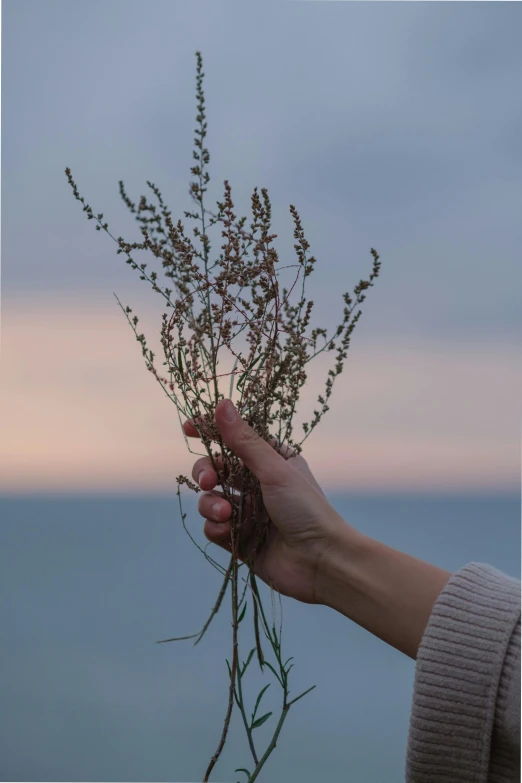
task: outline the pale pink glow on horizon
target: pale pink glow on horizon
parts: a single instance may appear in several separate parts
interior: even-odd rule
[[[103,303],[92,301],[80,308],[65,297],[44,301],[22,299],[3,302],[0,365],[0,492],[170,492],[176,489],[176,475],[190,475],[195,456],[187,450],[175,408],[145,368],[141,349],[119,308],[108,298]],[[330,490],[369,491],[520,490],[519,401],[522,377],[517,347],[495,343],[419,341],[391,338],[379,345],[363,343],[355,332],[343,373],[336,379],[328,413],[304,444],[304,454],[320,484]],[[335,363],[335,352],[320,355],[308,365],[310,372],[298,408],[293,437],[301,438],[301,422],[312,418],[329,369]],[[142,313],[136,308],[151,348],[157,351],[162,310]],[[201,451],[197,440],[189,439],[193,451]]]

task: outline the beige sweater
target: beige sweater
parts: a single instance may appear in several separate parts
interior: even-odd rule
[[[453,574],[435,603],[419,649],[416,665],[406,764],[406,783],[515,783],[520,781],[521,697],[520,685],[521,583],[486,564],[470,563]]]

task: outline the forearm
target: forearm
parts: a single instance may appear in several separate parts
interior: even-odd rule
[[[435,602],[452,573],[392,548],[359,532],[345,523],[341,526],[332,545],[323,557],[317,579],[317,595],[320,602],[338,611],[384,641],[415,660],[418,648]]]

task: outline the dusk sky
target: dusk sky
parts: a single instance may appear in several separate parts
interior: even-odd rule
[[[311,325],[334,329],[342,315],[342,295],[371,270],[371,246],[381,253],[382,273],[367,298],[342,374],[336,381],[329,411],[305,445],[305,455],[322,484],[340,489],[518,489],[520,478],[520,232],[522,116],[516,96],[522,77],[522,55],[517,42],[522,14],[519,3],[234,3],[99,1],[85,3],[25,1],[3,3],[2,266],[2,320],[0,484],[1,491],[148,490],[171,489],[173,475],[190,472],[193,460],[180,433],[177,413],[144,367],[139,348],[113,296],[113,291],[140,316],[150,345],[159,345],[162,302],[116,252],[116,243],[87,220],[65,177],[67,165],[93,212],[103,212],[113,234],[141,242],[139,227],[118,194],[120,178],[133,202],[153,195],[145,181],[155,182],[176,219],[194,207],[188,193],[196,113],[196,50],[202,51],[210,155],[208,207],[214,210],[228,178],[237,213],[251,220],[250,199],[254,186],[269,188],[280,264],[296,262],[290,204],[295,204],[317,262],[306,293],[315,303]],[[332,362],[313,361],[296,422],[309,421]],[[215,251],[221,238],[214,227],[209,234]]]
[[[225,661],[231,650],[231,619],[224,606],[202,642],[156,645],[156,640],[201,629],[222,581],[188,539],[180,520],[175,477],[190,474],[197,456],[187,450],[176,411],[145,367],[141,350],[112,293],[135,311],[150,346],[158,355],[163,301],[125,262],[111,238],[88,220],[66,179],[69,166],[81,194],[117,237],[141,243],[140,227],[119,196],[120,179],[132,201],[155,200],[146,180],[158,186],[175,221],[181,218],[190,237],[195,223],[182,215],[196,207],[189,194],[196,122],[196,50],[203,58],[210,182],[205,206],[215,212],[228,178],[237,215],[250,221],[253,187],[268,188],[281,267],[296,263],[290,203],[296,206],[316,264],[305,293],[314,303],[310,327],[333,331],[343,318],[343,296],[371,272],[371,247],[380,253],[381,272],[366,300],[326,414],[304,445],[304,455],[332,505],[357,531],[452,572],[470,562],[483,562],[520,579],[521,220],[522,187],[520,2],[179,2],[172,0],[6,0],[2,2],[2,228],[0,386],[0,605],[0,779],[14,781],[200,781],[222,730],[228,687]],[[415,663],[336,611],[283,598],[283,650],[295,659],[290,692],[318,686],[297,705],[259,781],[403,783]],[[325,352],[312,361],[294,421],[296,439],[312,417],[336,353]],[[239,711],[234,711],[228,743],[211,780],[232,783],[250,758]],[[223,565],[227,555],[205,539],[193,492],[183,499],[188,531]],[[280,695],[273,686],[263,699],[273,715],[258,731],[264,746],[274,729]],[[253,637],[250,606],[240,633],[240,659],[245,659]],[[224,241],[215,226],[209,232],[213,261]],[[280,275],[280,287],[293,283],[292,268]]]

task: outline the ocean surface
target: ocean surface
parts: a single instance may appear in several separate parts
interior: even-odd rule
[[[200,781],[220,737],[226,707],[228,682],[226,659],[231,657],[230,605],[226,601],[199,646],[189,640],[156,646],[156,639],[195,633],[201,628],[216,597],[222,579],[191,542],[181,525],[177,494],[167,497],[0,497],[0,617],[1,625],[0,706],[0,780],[10,781]],[[403,783],[415,662],[334,611],[283,598],[283,657],[294,656],[289,688],[294,696],[314,684],[318,687],[291,708],[276,748],[258,779],[260,783],[339,781],[346,783]],[[520,496],[358,496],[327,493],[331,503],[350,524],[393,547],[453,571],[472,561],[489,564],[520,579]],[[247,779],[236,768],[252,766],[238,710],[233,713],[229,739],[211,780],[228,783]],[[272,716],[256,733],[260,749],[267,744],[279,714],[280,688],[268,674],[261,675],[254,659],[245,677],[246,700],[252,702],[263,685],[272,682],[262,702]],[[201,546],[207,544],[193,495],[182,495],[187,527]],[[244,661],[252,645],[251,606],[240,628],[240,658]],[[210,544],[207,552],[225,565],[226,554]],[[270,609],[269,592],[264,591],[265,605]]]

